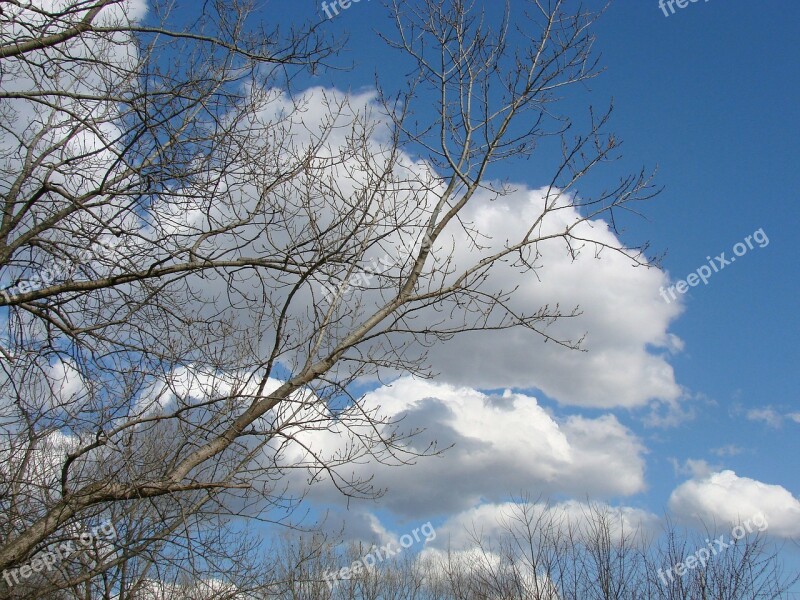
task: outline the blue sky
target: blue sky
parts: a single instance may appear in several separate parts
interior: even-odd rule
[[[712,469],[731,469],[740,476],[781,486],[798,497],[798,423],[785,415],[798,412],[798,346],[792,342],[798,328],[797,303],[798,293],[797,262],[792,248],[799,211],[794,196],[800,184],[798,170],[792,166],[798,136],[800,85],[795,46],[800,4],[789,2],[760,3],[746,0],[715,0],[693,3],[666,18],[655,1],[617,1],[598,22],[596,47],[607,70],[579,96],[567,100],[576,111],[584,110],[588,101],[599,107],[614,99],[613,130],[624,142],[619,171],[658,167],[657,183],[665,188],[662,194],[642,208],[646,219],[628,219],[622,239],[634,243],[649,240],[654,253],[665,253],[662,264],[674,283],[724,251],[730,256],[732,246],[760,228],[769,236],[769,246],[752,250],[682,298],[686,310],[668,329],[684,341],[684,349],[669,357],[677,381],[692,399],[683,406],[692,416],[674,427],[656,429],[643,422],[641,410],[612,412],[645,443],[647,490],[626,501],[658,512],[664,510],[670,493],[689,471],[676,473],[674,461],[706,461]],[[383,5],[366,0],[327,20],[319,3],[302,0],[276,10],[277,2],[264,6],[264,17],[292,20],[319,18],[333,38],[346,43],[337,64],[352,64],[352,70],[322,74],[310,83],[360,91],[371,89],[375,72],[385,81],[403,81],[403,72],[373,31],[389,25]],[[542,184],[528,164],[517,162],[502,167],[499,174],[534,187]],[[574,413],[533,390],[528,390],[557,414]],[[522,2],[514,2],[511,11],[520,11]],[[581,414],[594,415],[602,413],[588,408]]]
[[[686,297],[686,312],[671,329],[686,341],[686,349],[673,360],[679,382],[715,403],[699,406],[696,420],[669,432],[650,458],[651,482],[655,491],[660,473],[668,477],[667,466],[656,462],[670,452],[680,459],[702,457],[758,479],[782,485],[798,495],[798,423],[786,422],[780,429],[746,419],[746,411],[771,405],[784,413],[798,410],[798,347],[787,340],[797,331],[798,263],[790,249],[799,212],[792,191],[798,188],[798,171],[789,166],[797,148],[800,84],[793,46],[800,9],[796,3],[712,2],[691,5],[666,18],[652,2],[618,2],[599,25],[599,44],[609,69],[599,86],[617,99],[616,127],[625,143],[627,161],[657,162],[665,191],[646,211],[651,222],[638,224],[655,248],[669,251],[662,264],[676,280],[700,266],[707,255],[716,255],[760,227],[769,235],[769,247],[753,251]],[[742,455],[714,460],[708,449],[733,443],[745,449]]]
[[[688,4],[665,15],[657,0],[617,0],[596,24],[594,49],[606,71],[587,83],[566,90],[556,109],[584,126],[589,105],[602,112],[613,101],[614,114],[608,131],[623,141],[620,158],[593,171],[546,213],[536,248],[536,273],[499,261],[480,291],[516,290],[507,305],[518,314],[558,303],[566,310],[578,304],[584,312],[576,319],[561,319],[546,331],[558,339],[586,336],[585,353],[569,351],[521,329],[471,332],[430,348],[429,361],[440,376],[428,381],[382,370],[383,379],[358,381],[363,405],[425,432],[409,444],[423,454],[430,441],[449,448],[443,455],[392,468],[364,458],[344,465],[353,477],[371,478],[388,493],[376,502],[347,501],[327,480],[307,486],[316,461],[346,453],[347,434],[324,402],[316,404],[330,426],[303,430],[273,459],[286,462],[286,489],[306,497],[314,515],[331,510],[328,525],[354,539],[392,539],[429,520],[441,531],[432,551],[442,551],[451,540],[465,541],[464,526],[494,529],[510,498],[522,494],[551,499],[572,516],[587,498],[607,503],[629,524],[655,527],[667,511],[675,522],[688,524],[696,517],[719,524],[763,513],[776,540],[800,540],[798,349],[798,262],[791,246],[798,223],[798,169],[791,165],[800,127],[796,33],[800,3],[735,0],[668,0]],[[380,0],[360,0],[330,19],[320,0],[275,0],[261,3],[251,19],[270,28],[312,22],[343,49],[323,70],[295,78],[292,98],[281,90],[265,95],[247,124],[248,154],[282,160],[303,150],[324,127],[331,98],[350,101],[317,155],[302,164],[320,161],[335,187],[311,193],[331,215],[341,212],[336,200],[361,200],[360,161],[381,161],[380,144],[387,139],[374,85],[376,77],[390,95],[406,84],[411,66],[379,39],[378,32],[394,36],[394,28]],[[505,240],[521,240],[543,208],[543,189],[558,158],[558,142],[545,141],[530,160],[512,157],[488,171],[492,181],[510,181],[514,190],[496,196],[479,189],[436,242],[425,268],[433,268],[445,253],[458,270],[504,248]],[[404,146],[393,168],[409,179],[385,194],[389,221],[408,208],[407,221],[369,250],[398,260],[435,199],[439,174],[418,146]],[[618,231],[608,228],[604,215],[586,224],[580,204],[624,175],[656,169],[655,185],[664,189],[654,200],[635,206],[642,215],[617,214]],[[333,322],[351,328],[380,298],[367,284],[335,300]],[[306,326],[321,304],[314,288],[332,277],[323,270],[303,282],[286,306],[292,318]],[[462,303],[447,308],[448,298],[434,308],[422,306],[413,315],[420,329],[457,326]],[[363,123],[379,132],[362,140],[364,152],[327,162],[351,142],[349,124],[364,112]],[[231,204],[220,203],[220,214],[263,210],[253,194],[231,185]],[[661,268],[635,267],[624,250],[647,241]],[[703,268],[711,278],[668,303],[661,295]],[[363,340],[346,359],[374,356],[372,343],[401,343],[404,331],[390,331],[385,338]],[[231,297],[231,283],[223,278],[193,281],[210,297]],[[253,336],[256,355],[276,335],[274,321],[263,318]],[[584,250],[572,257],[556,234],[574,226]],[[293,147],[275,147],[259,126],[285,128]],[[435,119],[435,98],[420,97],[414,116],[425,123]],[[182,366],[174,374],[192,395],[192,379],[206,377]],[[287,376],[297,355],[287,350],[273,376]],[[464,222],[485,235],[482,248],[471,247]],[[522,23],[523,0],[510,0],[511,24]],[[489,23],[502,17],[502,2],[486,0]],[[195,19],[196,5],[178,6],[177,19]],[[250,314],[231,303],[231,312],[245,324]],[[161,402],[155,385],[139,401]],[[441,286],[448,276],[434,270],[428,281]],[[155,219],[171,207],[157,203],[149,209]],[[350,423],[357,434],[372,433],[368,424]],[[402,259],[385,264],[402,276]],[[288,227],[307,232],[301,216]],[[147,0],[131,0],[141,17]],[[520,43],[523,31],[511,35],[510,44]],[[588,0],[589,9],[605,3]]]

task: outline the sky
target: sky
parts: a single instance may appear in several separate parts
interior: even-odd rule
[[[524,490],[562,498],[594,497],[660,515],[669,510],[723,519],[759,506],[772,511],[776,534],[786,538],[800,533],[798,346],[792,341],[797,332],[798,264],[791,246],[800,213],[795,197],[800,176],[793,166],[800,121],[800,82],[795,43],[800,4],[788,1],[716,0],[692,3],[666,16],[655,0],[618,0],[597,23],[595,48],[607,70],[566,103],[577,111],[614,102],[612,129],[624,142],[618,172],[657,168],[656,183],[665,189],[642,208],[643,218],[625,219],[621,240],[632,245],[647,240],[672,285],[725,253],[728,261],[749,235],[760,241],[732,262],[677,299],[638,314],[625,297],[616,304],[591,286],[618,285],[608,273],[566,276],[579,298],[607,303],[586,325],[591,348],[606,347],[604,368],[617,374],[605,391],[615,390],[616,398],[592,398],[597,379],[559,367],[564,356],[536,356],[533,344],[526,364],[498,365],[489,356],[507,359],[497,340],[464,344],[475,352],[472,360],[447,348],[436,354],[444,375],[433,382],[400,381],[392,388],[376,390],[372,398],[386,407],[397,401],[408,410],[409,396],[439,399],[412,406],[421,423],[438,424],[440,434],[456,443],[453,459],[443,459],[447,467],[419,465],[386,473],[383,479],[390,490],[383,502],[366,510],[382,515],[384,527],[431,518],[450,520]],[[309,84],[359,92],[372,90],[375,73],[386,82],[404,75],[374,31],[388,27],[385,8],[377,1],[365,0],[329,19],[319,3],[299,0],[288,6],[274,2],[263,7],[264,18],[290,21],[320,19],[326,32],[345,45],[337,59],[350,70],[320,74]],[[545,183],[530,163],[512,162],[497,173],[533,190]],[[635,330],[657,321],[652,339],[638,337],[629,347],[615,338],[613,326],[628,315]],[[656,416],[642,397],[658,388],[676,403]],[[648,368],[641,348],[672,372],[636,376],[637,367]],[[463,463],[475,451],[486,460],[475,473]],[[494,418],[483,414],[497,400]],[[521,11],[523,2],[513,0],[511,11]],[[482,443],[491,445],[484,455],[478,449]]]
[[[793,167],[800,120],[796,33],[800,4],[788,1],[706,0],[663,11],[657,0],[617,0],[597,22],[595,49],[606,71],[565,98],[560,108],[580,119],[589,105],[601,108],[613,101],[612,132],[624,142],[620,159],[580,182],[578,196],[589,196],[624,173],[655,169],[660,195],[638,208],[642,217],[621,216],[617,234],[600,217],[581,231],[594,238],[630,248],[647,241],[661,268],[635,268],[623,254],[584,252],[573,262],[554,243],[541,245],[543,266],[538,278],[503,269],[487,282],[487,291],[520,286],[512,305],[521,311],[549,302],[582,307],[581,317],[553,325],[554,335],[576,338],[585,334],[585,353],[571,351],[520,331],[480,332],[430,348],[430,362],[440,376],[426,382],[406,376],[382,384],[362,382],[365,404],[424,431],[413,444],[422,452],[432,440],[447,452],[402,467],[363,462],[351,466],[355,475],[370,477],[387,492],[379,501],[352,502],[324,481],[310,490],[306,501],[320,514],[329,510],[332,532],[342,519],[351,538],[390,540],[430,520],[440,533],[433,545],[441,550],[448,540],[465,540],[465,526],[476,522],[491,530],[513,497],[548,498],[570,512],[587,499],[606,503],[628,522],[656,529],[666,513],[677,523],[731,523],[763,513],[776,540],[800,540],[800,411],[797,332],[798,262],[791,248],[800,214],[794,195],[800,187],[798,169]],[[322,91],[349,97],[353,107],[375,107],[375,75],[388,86],[405,83],[408,73],[375,32],[391,32],[386,10],[378,0],[362,0],[330,18],[317,0],[276,0],[260,4],[252,19],[283,26],[312,21],[343,47],[329,69],[293,81],[309,108],[303,127],[312,128],[323,119]],[[553,148],[545,145],[533,160],[509,160],[493,169],[490,176],[511,182],[516,191],[491,203],[481,192],[463,213],[497,246],[537,216]],[[303,443],[325,455],[335,455],[344,441],[329,431],[305,432]],[[555,232],[579,213],[567,205],[546,227]],[[289,474],[289,490],[304,494],[308,475],[297,469]],[[224,291],[225,281],[210,277],[199,285],[210,295]],[[454,251],[455,264],[470,260],[464,238]],[[287,466],[305,459],[297,447],[286,454]],[[500,3],[486,1],[490,20],[500,18]],[[261,116],[276,116],[284,99],[279,97]],[[523,0],[511,0],[512,23],[523,9]],[[400,162],[409,165],[420,159],[409,147]],[[346,143],[344,130],[333,133],[330,144]],[[307,143],[307,133],[296,132],[298,146]],[[195,4],[178,7],[189,16]]]

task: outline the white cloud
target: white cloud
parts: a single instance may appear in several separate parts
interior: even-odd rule
[[[711,453],[716,455],[720,457],[731,456],[736,456],[743,453],[745,450],[741,447],[734,444],[728,444],[711,450]]]
[[[237,587],[233,584],[220,579],[196,578],[189,584],[170,583],[161,580],[151,579],[142,580],[138,586],[137,596],[144,600],[177,600],[187,598],[195,600],[214,600],[221,597],[233,600],[251,600],[254,596],[245,592],[239,592]]]
[[[74,436],[57,431],[53,431],[39,436],[33,443],[25,437],[10,435],[5,430],[0,446],[0,476],[6,479],[20,482],[19,496],[27,498],[32,502],[45,502],[46,498],[52,499],[60,493],[60,485],[61,469],[64,456],[79,447],[79,440]]]
[[[710,464],[706,461],[701,459],[687,459],[683,464],[679,463],[677,459],[671,458],[670,460],[676,475],[688,475],[695,478],[705,477],[720,468]]]
[[[710,526],[722,523],[735,524],[762,513],[767,519],[770,534],[782,537],[795,537],[800,535],[800,501],[782,486],[768,484],[749,478],[737,476],[734,471],[725,470],[687,481],[674,490],[669,501],[669,508],[676,516],[693,521],[701,520]]]
[[[783,414],[771,406],[766,407],[751,409],[746,412],[746,418],[751,421],[758,422],[762,422],[771,427],[776,429],[781,427],[785,418],[796,422],[800,422],[800,413],[795,413]]]
[[[632,495],[645,489],[643,446],[635,435],[610,414],[591,419],[578,416],[556,419],[540,406],[535,397],[508,392],[492,396],[473,389],[405,377],[367,394],[364,403],[368,406],[378,406],[385,416],[402,419],[402,429],[427,428],[414,442],[414,450],[423,451],[433,439],[442,447],[454,445],[440,456],[418,459],[412,467],[388,467],[371,461],[351,467],[355,475],[366,476],[374,473],[376,487],[389,489],[380,505],[403,518],[421,518],[468,509],[484,501],[499,501],[511,494],[532,490],[544,494],[568,493],[593,497]],[[324,457],[341,452],[345,439],[333,431],[317,431],[299,434],[303,444]],[[319,502],[338,503],[335,491],[315,492]],[[287,463],[297,462],[302,456],[289,453]]]
[[[223,373],[197,365],[189,365],[176,368],[154,381],[139,394],[132,410],[132,414],[140,417],[175,407],[179,404],[183,406],[224,397],[231,395],[237,398],[240,405],[249,405],[249,400],[258,396],[260,380],[257,373],[252,372],[232,373]],[[278,388],[281,382],[269,377],[261,394],[268,394]]]
[[[87,392],[86,384],[83,378],[72,363],[67,361],[58,360],[55,364],[48,366],[45,371],[50,390],[53,398],[48,400],[53,404],[59,406],[64,406]]]
[[[474,547],[476,537],[489,541],[496,541],[512,531],[521,536],[528,535],[521,522],[528,518],[534,526],[532,530],[538,538],[537,524],[547,533],[552,534],[547,527],[551,524],[564,533],[570,532],[584,536],[591,535],[592,527],[598,524],[597,514],[603,514],[612,540],[620,540],[629,536],[638,539],[647,538],[657,533],[661,525],[659,517],[649,512],[636,508],[621,506],[616,507],[600,503],[589,504],[579,501],[572,500],[556,504],[507,502],[483,504],[454,515],[437,528],[437,538],[431,545],[443,551],[448,549],[463,550]],[[523,510],[527,516],[522,518]]]
[[[585,334],[585,353],[571,351],[524,330],[485,332],[465,335],[431,349],[431,357],[437,368],[452,381],[481,388],[508,386],[524,388],[535,387],[563,403],[593,407],[642,406],[652,399],[673,402],[682,395],[666,356],[682,347],[681,340],[667,332],[668,324],[682,311],[678,305],[664,303],[657,291],[666,281],[666,274],[655,269],[636,268],[626,255],[605,250],[597,257],[595,244],[587,243],[574,261],[563,242],[557,239],[538,244],[541,268],[522,277],[516,268],[505,265],[486,281],[485,290],[489,292],[520,286],[510,305],[519,312],[531,312],[548,303],[553,308],[557,303],[565,313],[577,306],[583,312],[579,318],[561,320],[545,331],[558,339],[578,340]],[[517,193],[489,202],[480,197],[466,210],[463,218],[488,237],[486,254],[498,249],[507,241],[521,238],[527,224],[533,222],[542,211],[544,191],[521,187]],[[577,235],[611,245],[620,244],[605,222],[596,220],[577,229]],[[544,233],[560,231],[579,218],[578,210],[567,205],[545,218]],[[473,259],[465,239],[458,246],[456,265]]]
[[[548,578],[546,560],[541,563],[526,550],[532,545],[535,553],[562,552],[567,539],[575,541],[596,539],[599,524],[607,526],[611,544],[632,547],[649,540],[659,533],[661,526],[658,516],[643,510],[629,507],[614,507],[606,504],[569,501],[556,504],[522,501],[516,502],[486,503],[452,516],[436,528],[436,537],[428,543],[419,555],[420,560],[444,577],[454,573],[482,573],[490,578],[502,576],[504,571],[515,574],[514,582],[523,586],[519,591],[522,597],[559,599],[558,586]],[[509,561],[509,553],[514,555],[515,560]]]
[[[583,312],[579,317],[560,320],[545,331],[554,338],[577,341],[586,334],[584,353],[568,350],[525,329],[469,332],[429,349],[427,362],[449,382],[485,389],[508,387],[540,390],[564,404],[606,408],[643,406],[654,400],[672,404],[683,395],[667,357],[682,348],[682,341],[667,330],[682,309],[678,303],[667,304],[659,297],[659,288],[668,281],[665,272],[635,266],[626,254],[605,250],[598,254],[596,242],[613,246],[622,245],[604,221],[596,220],[576,227],[574,234],[593,241],[572,248],[578,252],[574,261],[563,240],[543,240],[537,247],[536,271],[523,272],[512,264],[500,264],[480,289],[491,297],[503,290],[518,288],[508,306],[518,313],[531,314],[546,304],[568,313],[576,306]],[[364,155],[348,155],[348,120],[352,114],[375,129],[364,153],[372,155],[376,172],[385,159],[387,135],[374,94],[347,95],[332,89],[314,88],[293,99],[278,91],[265,93],[262,110],[253,116],[254,130],[270,122],[285,127],[295,146],[293,152],[275,152],[275,165],[289,165],[311,145],[314,131],[323,129],[328,108],[341,105],[339,127],[334,129],[319,153],[322,157],[343,155],[340,165],[321,168],[321,173],[332,177],[341,193],[340,203],[359,195],[364,185]],[[440,262],[453,249],[451,268],[463,268],[502,248],[508,240],[519,240],[543,212],[545,191],[516,183],[517,191],[498,199],[479,191],[461,215],[461,221],[480,231],[482,248],[477,250],[459,224],[446,228],[432,253]],[[375,232],[388,235],[367,259],[397,258],[403,255],[397,250],[416,238],[434,201],[434,194],[423,190],[438,190],[441,182],[429,166],[401,153],[396,171],[408,174],[408,180],[385,193],[377,212],[387,219]],[[175,215],[168,203],[157,203],[149,220],[158,231],[194,239],[208,220],[221,221],[255,207],[261,196],[251,183],[228,175],[212,202],[198,191],[196,209]],[[260,245],[240,251],[282,255],[293,236],[305,230],[323,230],[343,208],[324,194],[314,215],[317,222],[312,229],[299,215],[286,225],[286,231],[272,225],[269,241],[259,234],[258,224],[237,230],[238,239],[255,239]],[[461,325],[466,314],[464,306],[446,305],[440,312],[430,307],[415,313],[414,329],[425,329],[426,322],[446,328]],[[200,298],[220,298],[230,294],[232,304],[243,298],[248,286],[241,284],[242,293],[230,289],[228,279],[208,274],[192,283]],[[541,223],[542,234],[556,234],[581,217],[566,194]],[[375,306],[384,299],[380,292],[359,290],[347,294],[339,327],[342,331],[356,322],[347,311]],[[323,292],[319,282],[296,295],[289,312],[303,323]],[[252,328],[245,310],[231,315],[242,329]],[[220,252],[239,241],[218,236],[213,240]],[[284,285],[273,285],[271,303],[280,307]],[[300,202],[296,190],[286,187],[284,203]],[[389,223],[404,223],[405,230],[389,235]],[[259,334],[265,345],[271,342],[270,330]],[[304,346],[300,340],[286,341],[286,346]],[[259,153],[258,141],[253,139],[254,157]],[[402,343],[401,335],[393,335],[391,343]],[[435,274],[430,282],[440,282],[443,276]]]

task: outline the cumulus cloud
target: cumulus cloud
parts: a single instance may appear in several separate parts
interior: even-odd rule
[[[464,550],[475,546],[476,537],[496,541],[511,532],[524,536],[528,534],[521,524],[526,519],[544,529],[538,532],[535,525],[531,530],[537,533],[554,533],[547,526],[552,525],[565,534],[569,532],[584,536],[591,535],[592,527],[598,524],[597,515],[603,515],[604,522],[608,524],[612,540],[620,540],[630,535],[641,540],[657,533],[661,525],[659,517],[645,510],[623,506],[611,506],[603,503],[589,504],[585,502],[572,500],[555,504],[515,502],[487,503],[461,512],[449,518],[437,528],[437,537],[431,546],[440,550],[454,549]]]
[[[434,370],[450,383],[485,389],[504,387],[537,389],[564,404],[604,408],[643,406],[654,400],[673,405],[681,396],[668,356],[682,348],[682,341],[667,330],[682,309],[679,303],[666,304],[659,296],[659,288],[667,283],[666,274],[655,268],[636,267],[629,253],[601,249],[601,245],[625,248],[604,220],[596,219],[576,226],[573,234],[588,241],[570,248],[560,239],[544,240],[536,246],[535,271],[526,271],[511,263],[500,264],[480,286],[486,297],[497,297],[501,291],[516,290],[506,306],[518,314],[531,314],[546,305],[566,313],[577,307],[582,314],[553,323],[545,332],[556,339],[576,341],[584,337],[585,352],[571,351],[525,329],[467,332],[429,349],[427,358]],[[286,188],[282,204],[298,209],[286,231],[272,229],[268,241],[259,233],[259,223],[237,229],[237,239],[213,236],[217,255],[228,252],[283,256],[282,245],[292,246],[292,235],[308,230],[326,231],[347,206],[336,206],[365,193],[364,159],[374,161],[370,168],[378,173],[387,157],[388,128],[372,93],[349,95],[333,89],[313,88],[293,98],[277,90],[263,92],[262,106],[251,119],[253,128],[281,125],[281,135],[292,136],[293,151],[269,148],[277,168],[288,166],[314,144],[314,131],[323,129],[332,107],[337,107],[336,127],[316,151],[320,164],[319,178],[335,180],[342,199],[318,198],[313,227],[302,221],[298,191]],[[552,199],[545,190],[517,183],[516,190],[497,198],[484,190],[476,193],[457,222],[447,227],[434,245],[430,267],[451,269],[449,273],[428,273],[425,286],[452,280],[464,268],[524,237]],[[363,259],[388,266],[387,277],[398,277],[407,261],[405,249],[419,243],[420,231],[429,215],[443,181],[431,166],[401,151],[395,171],[404,172],[404,180],[385,192],[376,213],[376,233],[385,236]],[[254,210],[263,197],[252,183],[226,174],[212,203],[199,189],[185,195],[197,198],[197,207],[183,206],[177,215],[168,202],[155,203],[148,221],[153,229],[140,235],[156,239],[165,235],[184,244],[202,233],[205,222],[223,222],[232,215]],[[340,329],[360,323],[347,312],[382,305],[387,296],[372,283],[343,295]],[[564,194],[541,222],[541,235],[556,235],[581,218],[578,199]],[[417,310],[413,329],[460,327],[467,310],[456,304]],[[232,290],[226,277],[207,274],[195,282],[198,298],[230,297],[233,304],[260,288],[241,285],[242,291]],[[324,292],[335,288],[336,281],[312,281],[296,296],[289,312],[302,323]],[[346,149],[351,142],[347,123],[355,118],[370,132],[364,153],[351,157]],[[280,306],[288,289],[283,281],[270,282],[270,305]],[[255,140],[251,149],[255,162],[268,149]],[[243,328],[253,329],[240,310],[231,318]],[[260,335],[266,344],[272,343],[269,330]],[[475,245],[472,230],[480,232],[480,247]],[[392,343],[402,344],[402,335],[392,335]],[[243,239],[258,240],[251,246],[241,244]],[[394,233],[387,223],[402,224]]]
[[[34,505],[48,502],[60,489],[60,480],[63,457],[77,448],[80,441],[74,436],[57,431],[53,431],[40,435],[33,444],[26,440],[4,435],[0,444],[0,477],[20,482],[19,493]],[[35,518],[35,513],[31,513],[31,518]]]
[[[692,479],[678,486],[673,492],[669,501],[669,508],[676,516],[691,521],[702,521],[709,525],[724,523],[737,524],[758,514],[762,514],[767,518],[769,534],[784,537],[795,537],[800,535],[800,501],[782,486],[764,483],[753,479],[738,476],[732,470],[723,470]]]
[[[240,404],[244,404],[262,394],[269,394],[280,386],[281,382],[273,378],[268,378],[263,389],[259,391],[260,378],[258,372],[224,373],[195,364],[175,368],[152,382],[137,397],[131,414],[141,417],[166,410],[230,396],[240,399]],[[298,392],[295,397],[299,396],[307,392]]]
[[[47,373],[54,386],[57,386],[57,397],[61,399],[65,402],[84,390],[85,384],[82,377],[75,367],[74,363],[64,360],[59,360],[47,369]]]
[[[216,598],[223,597],[233,600],[248,600],[252,598],[252,594],[242,592],[233,584],[220,579],[196,578],[190,583],[186,584],[170,583],[155,579],[143,579],[138,586],[139,597],[143,600],[162,600],[166,598],[184,598],[189,597],[195,600],[211,600]]]
[[[624,544],[628,547],[651,538],[659,530],[659,519],[654,515],[638,509],[570,501],[552,505],[520,501],[481,505],[453,516],[437,528],[436,538],[429,543],[419,555],[423,562],[446,576],[448,572],[481,572],[492,578],[505,572],[514,573],[515,583],[523,586],[520,592],[523,597],[559,598],[558,587],[548,576],[547,569],[525,551],[531,544],[535,553],[564,552],[566,540],[590,542],[596,536],[599,523],[607,526],[611,544]],[[516,560],[509,561],[509,553],[514,553]]]
[[[500,269],[486,282],[486,291],[519,288],[510,305],[519,312],[529,312],[544,304],[559,305],[565,312],[577,306],[582,313],[578,318],[564,319],[547,329],[547,333],[558,339],[577,340],[585,336],[585,353],[572,351],[523,330],[470,333],[432,349],[431,357],[438,369],[452,381],[481,388],[508,386],[539,389],[562,403],[592,407],[641,406],[653,398],[672,403],[682,395],[666,356],[682,348],[682,341],[668,332],[669,323],[682,311],[678,305],[665,303],[658,296],[659,287],[666,283],[666,275],[657,269],[635,268],[629,256],[607,250],[596,255],[597,246],[586,243],[574,259],[560,240],[549,240],[538,245],[541,268],[522,276],[511,266]],[[488,253],[501,247],[507,241],[521,238],[526,227],[541,214],[545,191],[519,187],[517,192],[490,202],[475,202],[463,216],[487,237]],[[614,246],[622,245],[604,221],[596,220],[578,227],[579,236]],[[547,231],[561,231],[579,218],[579,210],[573,206],[565,206],[545,219]],[[464,263],[467,259],[468,245],[465,240],[458,247]]]
[[[545,494],[567,493],[594,497],[631,495],[644,490],[644,448],[639,439],[612,415],[589,418],[574,416],[558,419],[543,408],[534,397],[508,391],[492,396],[475,389],[405,377],[366,394],[365,405],[380,407],[381,414],[401,420],[402,429],[426,428],[425,432],[412,440],[415,450],[422,451],[435,439],[439,447],[453,446],[441,455],[417,460],[412,467],[390,467],[369,462],[352,466],[354,474],[364,476],[374,474],[376,487],[389,489],[381,501],[382,507],[404,519],[425,518],[469,509],[483,501],[500,501],[512,494],[532,490]],[[299,434],[304,446],[323,456],[342,452],[343,437],[329,431],[317,431]],[[315,491],[318,502],[338,504],[335,491]],[[289,454],[286,461],[300,459]]]

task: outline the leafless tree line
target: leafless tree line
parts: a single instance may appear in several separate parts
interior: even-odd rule
[[[610,600],[748,600],[789,598],[787,591],[797,579],[784,571],[779,556],[780,548],[756,531],[679,575],[665,575],[671,566],[683,561],[723,530],[688,531],[669,524],[660,532],[646,532],[633,526],[627,529],[619,514],[601,504],[587,504],[579,523],[557,510],[544,510],[542,504],[519,501],[504,515],[501,527],[490,536],[473,529],[465,546],[397,555],[334,580],[331,574],[362,559],[376,547],[364,542],[344,543],[317,533],[306,535],[285,534],[273,543],[257,562],[245,548],[250,542],[242,542],[235,566],[210,578],[192,579],[186,573],[167,569],[133,589],[129,598],[140,600]],[[78,588],[72,591],[39,597],[55,600],[74,600],[85,597]]]

